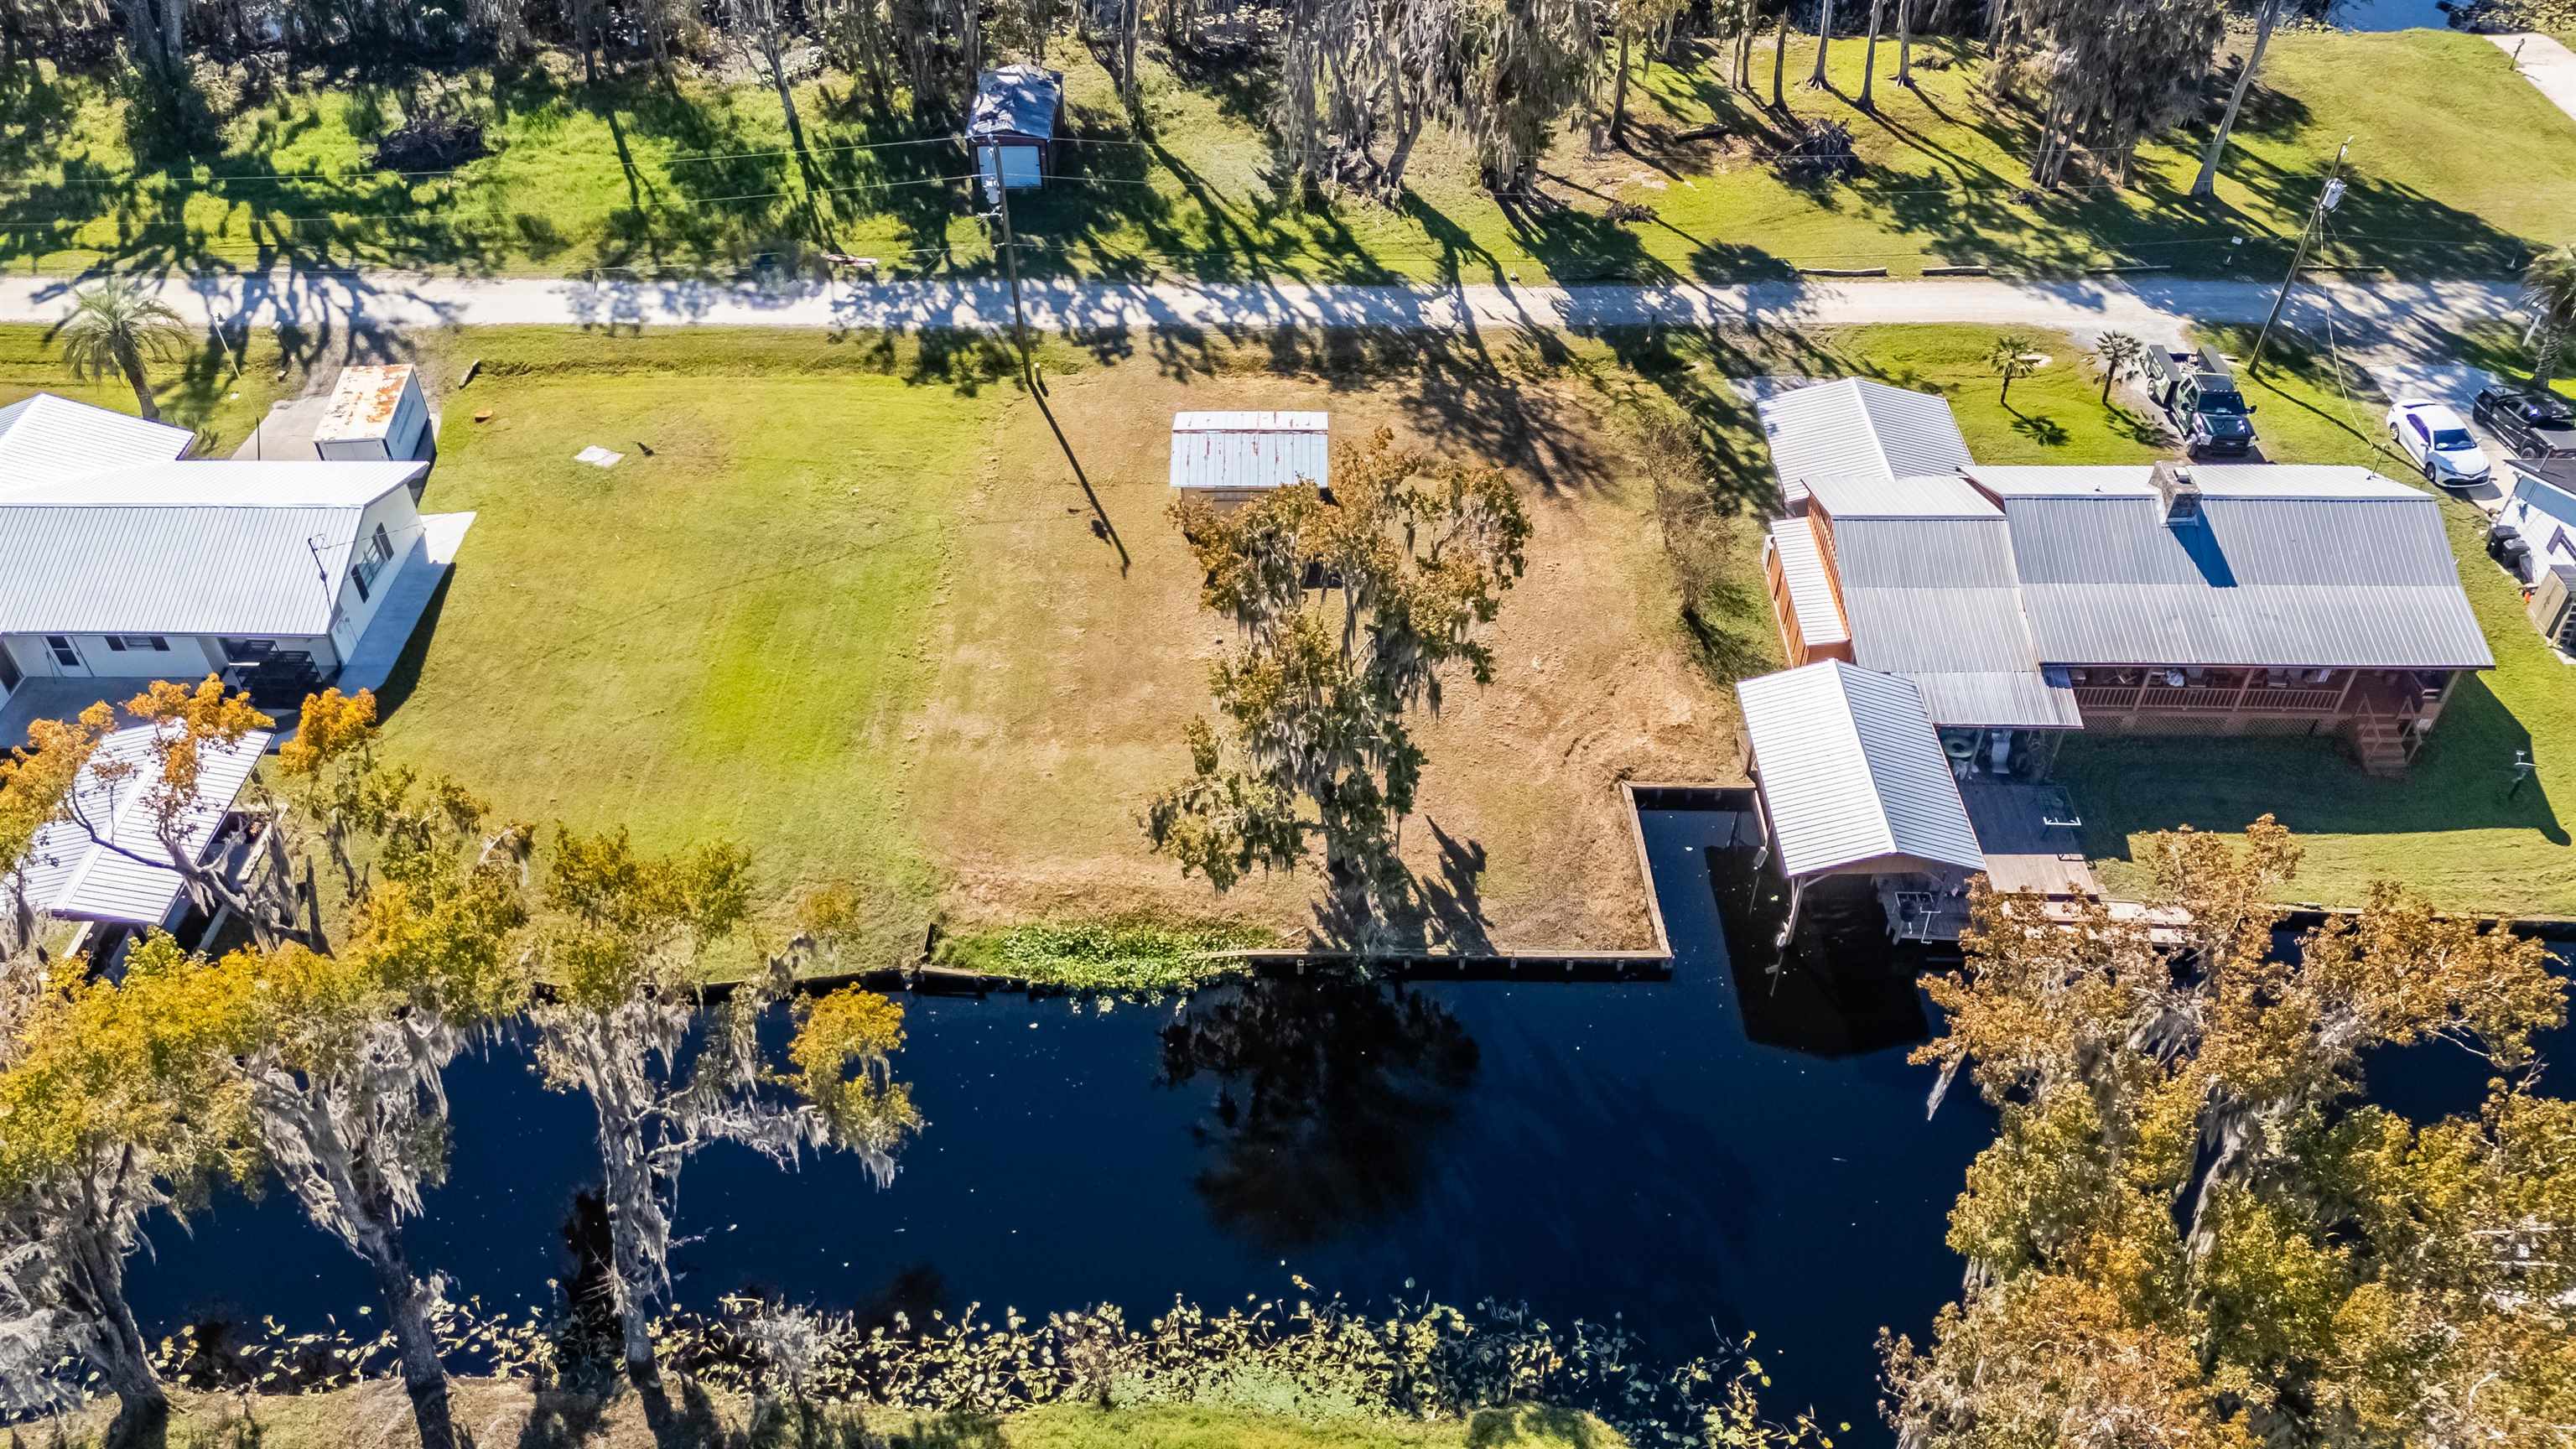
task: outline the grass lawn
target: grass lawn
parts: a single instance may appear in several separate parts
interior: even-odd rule
[[[196,455],[225,457],[249,435],[272,401],[296,384],[279,379],[282,357],[273,333],[262,331],[253,334],[244,357],[238,358],[214,345],[185,359],[154,367],[155,399],[164,423],[197,430]],[[81,382],[72,376],[45,326],[0,324],[0,407],[40,391],[129,414],[139,411],[131,387],[121,379]]]
[[[1750,97],[1724,85],[1718,46],[1699,46],[1637,78],[1628,148],[1593,153],[1585,135],[1563,133],[1544,167],[1548,205],[1505,210],[1485,188],[1461,138],[1435,133],[1418,150],[1402,205],[1302,204],[1278,193],[1260,117],[1266,82],[1245,66],[1204,74],[1149,51],[1144,132],[1131,127],[1107,74],[1075,46],[1049,55],[1066,69],[1073,139],[1048,190],[1013,201],[1037,268],[1112,275],[1289,276],[1320,280],[1779,276],[1798,266],[1918,268],[1939,261],[2066,269],[2121,261],[2207,271],[2278,268],[2338,142],[2351,135],[2353,183],[2321,259],[2383,263],[2411,273],[2496,273],[2576,231],[2576,189],[2564,184],[2576,128],[2478,36],[2413,32],[2276,36],[2214,203],[2186,196],[2203,133],[2197,125],[2141,152],[2129,189],[2085,184],[2042,198],[2023,191],[2031,118],[1988,97],[1974,55],[1943,43],[1918,45],[1917,89],[1893,86],[1894,46],[1882,45],[1875,115],[1855,106],[1865,46],[1851,39],[1831,47],[1827,89],[1805,90],[1813,40],[1790,45],[1786,113],[1769,111],[1767,47]],[[803,87],[814,175],[789,154],[780,110],[764,90],[691,83],[669,92],[642,73],[585,86],[558,56],[515,73],[416,78],[484,119],[496,152],[451,175],[404,177],[368,170],[372,138],[399,119],[405,100],[395,86],[320,83],[241,101],[224,126],[221,150],[180,167],[136,167],[119,101],[96,79],[58,77],[0,108],[0,134],[28,138],[33,163],[0,180],[0,265],[59,270],[104,261],[148,269],[377,264],[554,274],[601,266],[728,266],[806,235],[914,272],[989,261],[981,224],[966,217],[956,148],[856,105],[837,75]],[[1823,116],[1850,123],[1865,171],[1847,183],[1785,184],[1762,159],[1792,125]],[[1656,219],[1623,227],[1603,219],[1613,199],[1650,205]],[[1713,124],[1715,139],[1678,139]]]
[[[2058,768],[2086,820],[2087,847],[2113,890],[2136,890],[2144,873],[2130,862],[2138,836],[2178,825],[2234,831],[2269,811],[2301,835],[2307,853],[2294,893],[2299,899],[2329,905],[2357,904],[2375,879],[2398,878],[2451,908],[2527,915],[2576,916],[2576,862],[2564,816],[2576,810],[2576,757],[2563,744],[2576,738],[2576,672],[2542,643],[2523,615],[2518,586],[2483,555],[2485,517],[2466,502],[2446,498],[2443,506],[2466,591],[2497,660],[2497,668],[2461,681],[2422,754],[2404,779],[2376,779],[2363,774],[2333,742],[2278,740],[2116,740],[2078,735],[2061,753]],[[2267,450],[2280,461],[2355,463],[2410,482],[2414,473],[2386,447],[2379,423],[2385,407],[2357,367],[2338,372],[2334,358],[2293,348],[2260,378],[2242,379]],[[2529,749],[2538,774],[2508,800],[2509,765],[2519,750]],[[2217,339],[2232,352],[2250,350],[2250,338],[2228,333]]]
[[[925,855],[903,807],[900,759],[932,674],[920,647],[1003,404],[987,388],[906,378],[925,361],[802,337],[701,334],[647,339],[547,332],[461,333],[426,360],[443,387],[478,357],[483,370],[469,389],[452,395],[425,510],[478,515],[452,581],[387,694],[388,739],[398,754],[466,781],[517,817],[597,828],[623,823],[657,850],[720,835],[754,849],[776,900],[832,877],[859,882],[890,907],[918,904],[929,892]],[[572,460],[593,442],[627,455],[607,472]]]
[[[1626,1449],[1627,1440],[1589,1413],[1530,1406],[1482,1410],[1466,1418],[1423,1422],[1368,1416],[1303,1419],[1246,1407],[1181,1404],[1139,1405],[1110,1410],[1063,1403],[997,1418],[957,1416],[923,1419],[884,1409],[821,1408],[809,1444],[885,1444],[890,1449],[1484,1449]],[[623,1392],[605,1401],[565,1391],[534,1393],[518,1381],[460,1378],[450,1385],[456,1421],[478,1444],[536,1449],[761,1449],[799,1442],[789,1424],[773,1416],[755,1422],[748,1403],[732,1395],[705,1396],[688,1386],[674,1388],[681,1412],[661,1434],[646,1422],[638,1396]],[[171,1449],[405,1449],[419,1442],[398,1380],[378,1380],[350,1388],[306,1395],[178,1395],[181,1409],[153,1444]],[[65,1422],[58,1443],[77,1449],[97,1449],[110,1415],[95,1406]]]
[[[1653,486],[1627,442],[1621,366],[1602,344],[1531,343],[1487,352],[1440,341],[1340,338],[1329,344],[1056,347],[1047,357],[1053,410],[1100,506],[1097,516],[1045,417],[1015,389],[990,386],[1000,353],[725,330],[631,337],[532,330],[464,332],[438,341],[426,362],[442,381],[482,361],[471,388],[452,394],[426,509],[478,514],[444,598],[387,694],[389,743],[402,757],[463,779],[512,816],[595,828],[624,823],[653,848],[724,835],[754,850],[773,902],[827,879],[854,880],[878,902],[889,960],[935,915],[968,932],[1038,920],[1235,918],[1292,938],[1311,923],[1304,876],[1263,877],[1222,898],[1147,852],[1137,817],[1148,794],[1186,769],[1181,723],[1206,705],[1205,670],[1232,630],[1197,607],[1198,574],[1165,514],[1168,415],[1188,406],[1328,407],[1346,439],[1379,427],[1516,470],[1537,519],[1530,575],[1508,600],[1493,639],[1504,664],[1489,689],[1459,688],[1422,734],[1432,760],[1409,842],[1427,939],[1640,946],[1648,939],[1634,850],[1615,787],[1620,777],[1729,778],[1738,771],[1730,696],[1679,623]],[[591,442],[628,454],[605,473],[571,461]]]

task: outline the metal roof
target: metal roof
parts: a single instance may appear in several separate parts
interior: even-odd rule
[[[1064,79],[1062,72],[1026,65],[1012,65],[982,72],[970,115],[967,134],[973,139],[1001,135],[1021,135],[1043,140],[1052,140]]]
[[[2050,663],[2457,668],[2491,667],[2494,659],[2464,593],[2436,499],[2359,468],[2276,468],[2258,466],[2193,468],[2202,491],[2201,522],[2168,526],[2156,491],[2142,469],[1978,469],[1975,476],[2003,496],[2024,608],[2038,657]]]
[[[314,441],[364,441],[386,439],[406,392],[413,386],[415,371],[413,364],[353,365],[341,369],[325,414],[312,433]]]
[[[1835,597],[1810,522],[1800,516],[1773,521],[1770,535],[1802,639],[1811,648],[1847,643],[1851,636]]]
[[[1738,683],[1756,779],[1784,875],[1801,877],[1873,865],[1894,871],[1945,865],[1975,872],[1986,865],[1950,769],[1915,688],[1905,680],[1830,660]]]
[[[64,475],[179,458],[193,440],[192,432],[39,392],[0,409],[0,494],[13,493],[19,486]]]
[[[365,508],[422,471],[423,463],[169,463],[79,478],[0,496],[0,633],[150,633],[313,636],[326,634]]]
[[[1329,415],[1322,412],[1185,412],[1174,415],[1169,478],[1173,488],[1231,490],[1274,489],[1304,480],[1329,485]]]
[[[2082,721],[2071,688],[2048,682],[2024,619],[2011,536],[2002,515],[1979,518],[1838,518],[1831,524],[1855,663],[1869,669],[1904,675],[1917,685],[1928,716],[1938,724],[2077,729]]]
[[[1883,478],[1865,474],[1821,475],[1806,480],[1813,502],[1838,520],[1850,518],[1998,518],[2001,514],[1995,503],[1957,474],[1923,475]]]
[[[1758,403],[1757,410],[1767,436],[1783,504],[1793,507],[1804,502],[1813,479],[1834,476],[1865,476],[1882,480],[1952,473],[1970,464],[1970,454],[1947,401],[1939,396],[1894,387],[1871,379],[1848,378],[1791,390]]]
[[[75,784],[73,808],[91,827],[61,819],[43,826],[14,874],[23,881],[30,904],[59,918],[151,926],[165,923],[184,893],[184,879],[168,862],[170,851],[157,834],[155,813],[148,803],[160,769],[153,746],[157,725],[116,729],[103,738]],[[267,731],[251,731],[232,746],[210,746],[201,751],[194,797],[181,813],[178,849],[201,861],[223,819],[230,810],[272,737]],[[102,765],[131,766],[123,779],[108,779]]]

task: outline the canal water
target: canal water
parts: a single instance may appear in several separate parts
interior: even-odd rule
[[[1960,1280],[1942,1230],[1966,1165],[1992,1133],[1991,1116],[1964,1090],[1925,1119],[1931,1072],[1903,1060],[1926,1026],[1908,971],[1866,938],[1793,962],[1775,986],[1760,966],[1771,932],[1756,883],[1721,811],[1649,810],[1642,819],[1676,959],[1670,981],[1355,987],[1276,979],[1203,995],[1186,1006],[1087,1008],[1066,1001],[911,999],[900,1070],[929,1124],[882,1192],[846,1156],[824,1156],[785,1176],[743,1150],[717,1147],[695,1160],[681,1185],[678,1299],[694,1307],[746,1290],[839,1310],[1013,1305],[1027,1312],[1115,1301],[1141,1317],[1182,1296],[1211,1306],[1288,1292],[1291,1272],[1353,1298],[1519,1299],[1554,1318],[1622,1316],[1658,1357],[1684,1358],[1757,1330],[1775,1412],[1810,1407],[1875,1439],[1873,1338],[1882,1324],[1920,1336]],[[586,1103],[543,1091],[516,1050],[499,1050],[454,1069],[453,1172],[409,1237],[415,1262],[493,1305],[547,1305],[572,1269],[563,1230],[593,1164]],[[164,1229],[131,1284],[148,1332],[269,1315],[300,1331],[371,1301],[358,1264],[273,1192],[263,1201],[222,1200],[186,1233]],[[2430,1074],[2406,1107],[2473,1104],[2478,1078]]]

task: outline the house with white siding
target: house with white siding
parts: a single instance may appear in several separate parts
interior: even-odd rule
[[[292,710],[306,693],[335,681],[349,688],[378,686],[417,622],[471,515],[421,516],[412,487],[428,469],[427,462],[193,460],[182,456],[189,434],[42,395],[0,414],[0,733],[15,743],[29,719],[132,693],[153,679],[197,680],[213,672],[250,691],[263,708]]]

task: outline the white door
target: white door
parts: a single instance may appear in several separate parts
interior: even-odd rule
[[[92,673],[69,635],[46,635],[44,641],[58,675],[66,677],[88,677]]]

